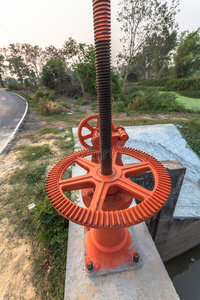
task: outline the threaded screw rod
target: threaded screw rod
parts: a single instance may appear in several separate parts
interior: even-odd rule
[[[111,28],[110,5],[110,0],[106,0],[102,1],[98,0],[93,0],[93,10],[94,28],[95,50],[96,75],[97,81],[97,95],[99,114],[100,145],[101,165],[101,173],[104,175],[108,175],[112,174],[112,133],[111,124],[112,120],[111,111],[111,76],[110,72],[111,64]]]

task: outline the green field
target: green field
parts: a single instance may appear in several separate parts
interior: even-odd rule
[[[179,95],[180,94],[173,92],[176,94],[177,100],[178,101],[183,104],[186,108],[193,110],[198,110],[199,112],[200,108],[200,99],[191,98]]]

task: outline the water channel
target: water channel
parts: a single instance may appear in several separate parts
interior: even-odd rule
[[[165,266],[177,292],[181,300],[200,300],[200,245],[179,256],[165,263]]]

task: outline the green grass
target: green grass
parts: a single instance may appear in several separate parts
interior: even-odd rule
[[[55,134],[59,134],[60,132],[59,128],[55,127],[44,127],[46,128],[41,128],[38,133],[40,135],[49,134],[50,133]]]
[[[176,96],[178,98],[176,98],[178,102],[182,104],[187,108],[194,111],[200,111],[200,99],[191,98],[183,96],[177,93],[173,92]]]
[[[45,173],[46,169],[46,165],[40,165],[36,167],[28,165],[22,169],[18,169],[14,171],[11,175],[9,180],[11,184],[24,181],[25,182],[29,184],[36,183],[40,181],[42,177]]]
[[[40,159],[41,157],[45,157],[51,154],[52,153],[50,148],[48,144],[43,144],[45,145],[37,146],[25,146],[24,145],[23,150],[20,154],[20,157],[28,161],[34,161]],[[22,151],[22,146],[21,149]]]

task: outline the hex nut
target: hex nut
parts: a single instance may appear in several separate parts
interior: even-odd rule
[[[86,267],[88,272],[92,272],[94,270],[94,266],[92,262],[93,261],[88,261]]]
[[[138,263],[140,258],[139,254],[136,252],[135,252],[132,259],[134,261],[132,262]]]

